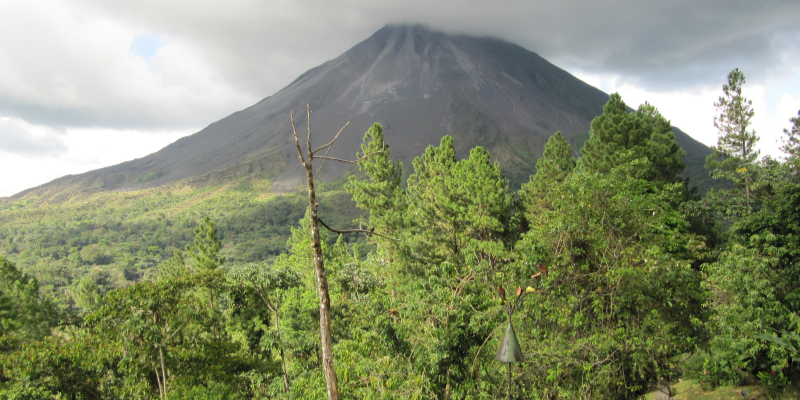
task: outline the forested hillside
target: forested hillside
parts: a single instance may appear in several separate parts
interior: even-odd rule
[[[305,200],[294,193],[275,195],[271,192],[268,181],[246,179],[223,186],[193,188],[176,185],[133,192],[115,192],[90,195],[59,203],[40,203],[36,197],[0,205],[0,252],[37,279],[43,291],[68,301],[64,294],[85,275],[90,275],[108,289],[151,277],[154,267],[170,257],[175,249],[183,248],[193,237],[193,230],[205,216],[210,216],[221,226],[220,237],[226,241],[222,253],[233,262],[267,261],[287,251],[286,241],[305,210]],[[331,219],[337,222],[349,222],[360,214],[343,190],[329,190],[325,196],[325,207],[333,210]],[[332,187],[341,186],[341,181],[331,183]]]
[[[753,106],[740,95],[745,76],[734,69],[717,104],[720,140],[705,163],[711,176],[729,185],[701,196],[682,179],[685,152],[676,142],[669,121],[648,103],[631,112],[618,94],[609,97],[576,161],[571,143],[558,131],[550,137],[530,179],[516,192],[509,188],[509,180],[486,147],[474,146],[466,157],[458,157],[458,144],[450,135],[426,149],[407,166],[395,160],[379,123],[367,130],[361,148],[351,150],[361,173],[316,187],[319,211],[303,187],[283,196],[271,193],[268,181],[246,180],[224,187],[166,187],[136,192],[100,193],[54,205],[32,199],[4,204],[0,212],[2,248],[0,286],[0,393],[9,399],[92,398],[232,399],[236,398],[475,399],[636,399],[657,389],[669,395],[679,379],[697,378],[707,387],[758,380],[768,396],[790,395],[785,388],[798,379],[800,264],[800,181],[800,113],[786,133],[786,160],[761,159],[752,146],[758,138],[749,126]],[[333,365],[323,363],[325,335],[332,341]],[[341,237],[317,225],[355,232]]]

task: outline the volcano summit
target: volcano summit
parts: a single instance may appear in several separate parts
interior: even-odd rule
[[[453,135],[459,156],[465,156],[470,148],[480,145],[488,149],[512,182],[518,184],[528,180],[549,136],[560,130],[576,150],[586,140],[592,118],[602,113],[607,94],[583,82],[534,53],[516,45],[497,39],[445,34],[419,25],[388,25],[338,57],[308,71],[282,90],[250,107],[235,113],[146,157],[78,175],[67,176],[18,194],[14,198],[33,193],[47,197],[67,191],[125,190],[158,186],[181,180],[199,184],[221,182],[253,176],[271,179],[278,190],[300,183],[304,173],[296,158],[289,117],[292,109],[300,125],[305,124],[306,104],[312,109],[312,140],[318,144],[327,143],[345,122],[352,121],[329,154],[335,157],[352,158],[358,149],[364,133],[375,121],[382,124],[394,158],[407,164],[430,144],[438,144],[443,135]],[[686,150],[687,175],[702,167],[708,148],[674,128],[677,142]],[[341,176],[349,166],[327,164],[324,178],[332,179]]]

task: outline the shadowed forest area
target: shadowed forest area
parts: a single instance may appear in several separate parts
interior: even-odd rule
[[[800,381],[800,250],[800,112],[785,131],[784,160],[758,157],[756,133],[750,128],[752,104],[740,94],[745,75],[732,70],[716,105],[719,142],[705,162],[708,173],[721,184],[703,195],[682,175],[685,165],[669,121],[647,102],[631,113],[618,93],[611,96],[575,160],[572,145],[557,131],[550,137],[529,181],[515,192],[487,149],[477,146],[462,160],[450,135],[426,149],[409,167],[393,160],[379,123],[368,130],[357,154],[359,173],[317,186],[320,219],[334,229],[359,231],[340,235],[319,230],[329,293],[334,366],[338,392],[347,399],[637,399],[657,391],[664,396],[678,396],[689,378],[706,388],[757,383],[764,397],[779,398]],[[54,204],[26,198],[0,205],[0,396],[4,398],[315,399],[328,398],[320,348],[320,301],[315,276],[309,204],[304,190],[277,195],[267,180],[246,179],[222,186],[182,187],[176,185],[133,192],[98,193]],[[494,359],[511,323],[522,359],[508,364]]]

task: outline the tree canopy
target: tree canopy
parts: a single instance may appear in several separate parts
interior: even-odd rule
[[[603,108],[603,114],[593,119],[591,124],[590,137],[581,150],[582,157],[578,160],[578,168],[582,170],[605,173],[609,172],[615,167],[629,160],[622,156],[626,153],[630,155],[630,159],[647,158],[649,162],[648,169],[644,175],[644,179],[669,183],[675,182],[685,166],[683,159],[685,152],[675,141],[670,122],[661,115],[656,108],[645,102],[635,111],[628,114],[626,105],[619,94],[615,93],[611,95],[608,101]]]
[[[764,395],[798,397],[789,385],[800,376],[797,347],[800,342],[800,189],[797,179],[800,113],[785,132],[786,159],[757,158],[751,103],[740,95],[745,75],[734,69],[717,104],[720,140],[708,162],[710,174],[728,185],[692,196],[680,174],[684,164],[669,121],[648,103],[630,111],[618,94],[611,95],[602,115],[592,120],[590,136],[577,161],[567,138],[558,131],[548,139],[534,175],[515,194],[501,166],[486,147],[476,146],[463,159],[449,134],[413,160],[411,174],[404,180],[403,165],[393,159],[381,125],[375,124],[366,133],[349,178],[314,184],[312,158],[332,159],[320,154],[334,142],[299,155],[307,172],[308,192],[270,193],[272,183],[248,179],[225,187],[130,194],[97,195],[108,207],[92,210],[85,204],[40,209],[22,201],[0,205],[0,396],[4,398],[300,399],[334,397],[368,399],[636,399],[658,390],[672,398],[678,379],[696,379],[704,387],[759,381]],[[503,335],[513,325],[523,362],[496,359]],[[359,229],[335,229],[349,223]]]

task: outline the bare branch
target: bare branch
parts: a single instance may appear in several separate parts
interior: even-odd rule
[[[356,163],[364,160],[368,158],[373,155],[383,153],[385,149],[384,147],[384,149],[373,152],[365,156],[355,160],[346,160],[332,157],[322,156],[313,156],[313,158],[326,159],[324,160],[330,159],[336,161],[348,163]]]
[[[340,133],[349,125],[349,120],[340,130],[336,135],[333,140],[329,143],[316,149],[312,152],[312,155],[317,151],[327,147],[327,150],[325,154],[325,157],[327,157],[332,145],[337,139]],[[320,166],[317,170],[318,173],[324,165],[326,161],[324,158],[323,161]]]
[[[316,152],[328,147],[332,146],[344,129],[349,125],[350,121],[348,121],[340,130],[335,136],[332,141],[328,143],[313,150],[312,153],[316,153]],[[326,154],[327,156],[327,151]]]
[[[312,158],[311,145],[310,138],[311,134],[310,121],[310,115],[311,113],[309,104],[307,104],[307,120],[308,130],[307,145],[307,149],[309,161],[309,166],[311,163]]]
[[[371,230],[357,229],[339,230],[332,228],[325,223],[321,218],[317,217],[317,219],[321,225],[322,225],[327,229],[332,232],[337,233],[362,233],[374,235],[390,240],[395,241],[401,241],[400,239],[396,239],[385,236],[375,232]]]
[[[297,134],[294,120],[293,115],[293,111],[290,111],[291,120],[293,131],[294,139],[296,143],[297,148],[298,156],[302,164],[305,165],[305,161],[300,148],[299,141]]]

